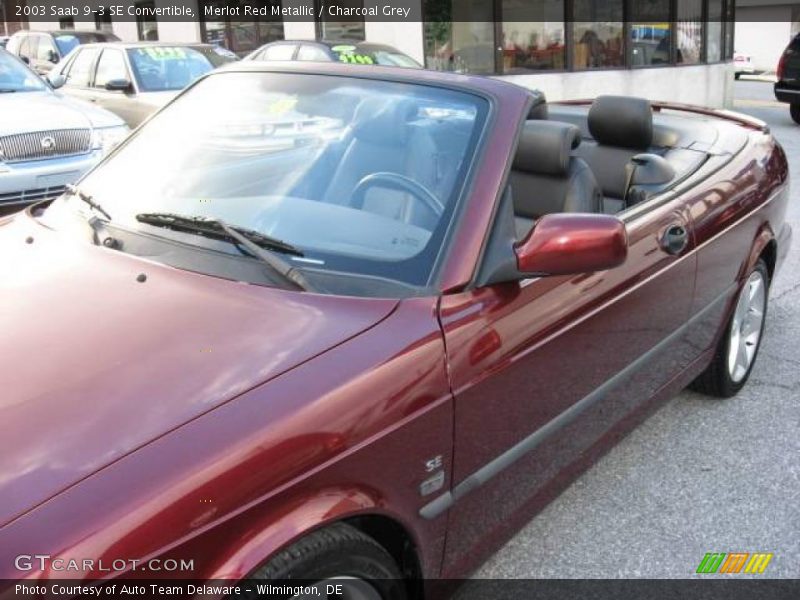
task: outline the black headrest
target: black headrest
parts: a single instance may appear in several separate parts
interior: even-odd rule
[[[389,145],[399,145],[405,143],[409,132],[409,121],[419,111],[416,103],[409,99],[397,101],[388,101],[384,98],[373,97],[363,100],[357,108],[354,117],[355,125],[354,134],[358,139],[376,144]]]
[[[566,174],[569,168],[571,151],[579,146],[581,140],[580,131],[576,126],[567,123],[535,120],[525,122],[513,164],[514,169],[531,173],[557,176]]]
[[[588,128],[592,136],[599,144],[636,149],[646,149],[651,146],[653,137],[652,109],[649,101],[642,98],[619,96],[599,96],[594,101],[588,113]]]

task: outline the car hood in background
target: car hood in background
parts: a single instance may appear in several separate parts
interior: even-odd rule
[[[51,92],[19,92],[0,95],[0,136],[56,129],[93,128],[123,125],[121,119],[109,112],[86,102]]]
[[[396,300],[347,298],[292,292],[228,281],[155,264],[111,250],[74,241],[45,228],[24,214],[0,226],[0,391],[0,499],[0,526],[78,481],[163,434],[375,325],[393,311]],[[144,283],[136,280],[142,272],[148,277]]]

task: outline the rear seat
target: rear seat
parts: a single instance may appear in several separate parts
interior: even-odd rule
[[[599,96],[593,103],[588,114],[588,129],[594,140],[583,143],[575,150],[575,154],[587,163],[596,177],[603,194],[603,212],[615,213],[625,208],[626,168],[632,157],[645,152],[663,154],[652,147],[653,139],[653,122],[652,109],[649,101],[642,98],[619,96]]]

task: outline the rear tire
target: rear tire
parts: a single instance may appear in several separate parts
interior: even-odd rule
[[[790,114],[795,123],[800,124],[800,103],[796,103],[794,104],[790,104]]]
[[[335,579],[331,584],[344,584],[346,593],[336,597],[348,600],[406,600],[408,596],[404,579],[392,556],[375,540],[349,525],[342,523],[337,523],[329,527],[315,531],[277,554],[266,564],[255,571],[247,580],[266,583],[274,579],[273,585],[289,585],[293,579],[299,585],[311,585],[313,581],[322,584],[321,599],[326,597],[323,581]]]
[[[756,360],[763,336],[767,312],[769,281],[768,269],[763,259],[759,259],[737,295],[736,307],[718,344],[717,349],[711,363],[701,375],[690,385],[691,389],[707,395],[724,398],[734,396],[746,384]]]

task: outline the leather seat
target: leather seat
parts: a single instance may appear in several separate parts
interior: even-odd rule
[[[513,163],[509,181],[512,189],[515,218],[518,239],[522,239],[530,229],[534,221],[545,214],[566,212],[601,213],[601,191],[589,166],[582,160],[571,155],[581,142],[580,130],[575,125],[551,121],[528,121],[524,126]]]
[[[626,167],[633,156],[645,152],[652,152],[651,147],[653,140],[653,122],[652,109],[649,101],[642,98],[618,96],[600,96],[595,99],[588,113],[588,129],[595,141],[582,144],[576,151],[576,155],[584,160],[591,168],[600,186],[604,197],[612,200],[606,208],[607,212],[616,212],[624,207],[624,201],[626,182]]]
[[[347,205],[351,204],[353,192],[358,184],[365,176],[380,172],[395,173],[409,177],[435,193],[435,164],[430,158],[436,154],[436,147],[430,135],[411,122],[418,112],[418,105],[412,99],[388,103],[382,98],[368,98],[361,102],[356,110],[352,135],[342,153],[323,198],[325,202]],[[430,209],[407,193],[378,187],[365,198],[363,209],[391,218],[404,221],[430,229],[437,219]]]

